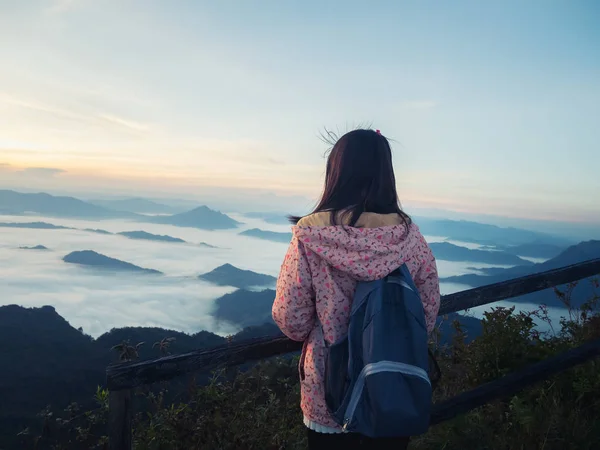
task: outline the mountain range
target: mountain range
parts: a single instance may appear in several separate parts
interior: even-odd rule
[[[173,237],[168,235],[159,235],[153,234],[143,231],[131,231],[127,232],[120,232],[116,234],[121,235],[131,239],[140,240],[146,240],[167,242],[174,243],[185,243],[186,241],[182,239]]]
[[[37,229],[59,230],[68,229],[72,229],[72,228],[61,226],[56,225],[44,222],[31,222],[27,223],[15,222],[5,222],[0,224],[0,228],[14,228]]]
[[[544,233],[516,228],[510,227],[504,227],[463,220],[457,220],[435,219],[423,217],[415,217],[414,219],[422,234],[432,236],[442,236],[452,240],[480,244],[506,247],[533,243],[544,244],[548,244],[565,247],[574,243],[564,238]]]
[[[90,203],[115,211],[126,212],[140,214],[175,214],[183,211],[179,208],[177,208],[150,200],[142,198],[124,198],[126,199],[104,200],[90,200]]]
[[[600,241],[588,241],[569,247],[557,256],[545,262],[531,265],[508,268],[495,268],[477,269],[482,274],[469,274],[444,278],[440,281],[463,284],[473,287],[477,287],[509,280],[511,279],[560,268],[594,259],[600,258]],[[523,296],[510,299],[514,302],[519,303],[545,304],[551,306],[564,308],[566,306],[549,290],[545,290]],[[572,294],[573,306],[577,308],[594,296],[594,287],[590,278],[579,282]]]
[[[7,190],[0,190],[0,214],[18,215],[29,214],[33,214],[56,217],[82,218],[93,219],[102,219],[117,218],[127,216],[128,214],[107,209],[72,197],[60,196],[55,196],[44,193],[31,194],[27,193],[23,193]]]
[[[7,190],[0,190],[0,214],[17,215],[34,214],[52,217],[63,217],[93,219],[107,219],[122,218],[144,222],[167,224],[183,227],[190,227],[209,230],[230,229],[236,228],[239,223],[227,215],[203,206],[184,212],[176,213],[179,209],[150,200],[138,198],[115,200],[97,200],[93,203],[66,196],[55,196],[45,193],[30,194]],[[424,235],[435,236],[442,236],[452,240],[495,246],[499,249],[518,256],[549,257],[558,248],[564,248],[574,243],[568,239],[540,232],[511,227],[504,227],[463,220],[449,220],[426,217],[414,217]],[[270,223],[286,224],[287,220],[283,213],[264,213],[246,213],[246,217],[262,219]],[[164,216],[152,216],[140,214],[139,211],[156,214],[171,214]],[[526,246],[516,250],[516,246]]]
[[[504,251],[481,250],[475,249],[470,249],[452,244],[448,242],[437,242],[429,244],[432,251],[436,259],[450,261],[457,261],[476,262],[489,264],[512,265],[529,265],[533,263],[518,256]]]
[[[7,190],[0,190],[0,214],[9,215],[38,215],[53,217],[102,220],[107,219],[126,219],[141,222],[165,224],[183,227],[189,227],[208,230],[234,229],[241,224],[222,213],[211,209],[205,206],[201,206],[186,212],[163,216],[153,216],[111,209],[70,197],[61,197],[43,193],[33,194],[23,193]]]

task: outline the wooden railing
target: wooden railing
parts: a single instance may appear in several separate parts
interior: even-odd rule
[[[300,350],[303,344],[288,339],[267,337],[236,343],[227,344],[207,350],[202,350],[145,361],[110,365],[107,369],[107,387],[109,391],[109,432],[110,450],[131,450],[132,401],[131,390],[139,386],[167,380],[192,372],[208,372],[223,366],[229,367]],[[496,398],[514,393],[529,385],[588,360],[600,354],[600,340],[596,340],[523,369],[434,406],[431,420],[432,424],[444,421],[482,405]],[[492,303],[562,285],[600,274],[600,258],[566,267],[510,280],[443,296],[439,314],[442,315]]]

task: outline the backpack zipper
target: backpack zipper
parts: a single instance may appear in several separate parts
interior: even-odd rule
[[[399,362],[387,361],[380,361],[376,363],[367,364],[362,370],[357,379],[351,395],[350,401],[347,408],[342,431],[347,432],[347,428],[352,420],[363,390],[365,378],[370,375],[385,371],[392,372],[397,372],[415,376],[421,378],[431,385],[427,372],[420,367]]]

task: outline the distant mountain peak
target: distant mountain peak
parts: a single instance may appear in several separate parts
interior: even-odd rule
[[[19,247],[20,249],[27,250],[49,250],[48,248],[42,245],[38,245],[34,246],[30,246],[32,247],[26,246]]]
[[[206,206],[199,206],[189,211],[168,216],[161,216],[150,218],[152,222],[177,226],[211,230],[231,229],[236,227],[241,224],[225,214],[211,209]]]
[[[156,270],[143,268],[120,260],[103,255],[92,250],[85,250],[81,251],[76,251],[69,254],[64,257],[62,260],[68,263],[105,269],[120,271],[124,271],[145,273],[152,274],[160,274],[162,273]]]
[[[235,287],[243,289],[257,287],[270,287],[274,285],[276,281],[276,278],[269,275],[262,274],[247,270],[240,269],[228,263],[226,263],[205,274],[199,276],[198,278],[218,285]]]

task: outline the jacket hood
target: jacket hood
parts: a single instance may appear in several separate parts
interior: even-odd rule
[[[301,220],[293,229],[293,234],[303,245],[305,249],[312,252],[336,269],[347,273],[357,280],[362,281],[370,281],[383,278],[406,262],[414,253],[417,240],[408,238],[418,229],[416,225],[412,223],[408,231],[398,215],[363,214],[355,227],[339,225],[334,226],[328,225],[328,217],[314,217],[325,213],[320,213]],[[389,261],[397,258],[397,264],[390,265]]]

